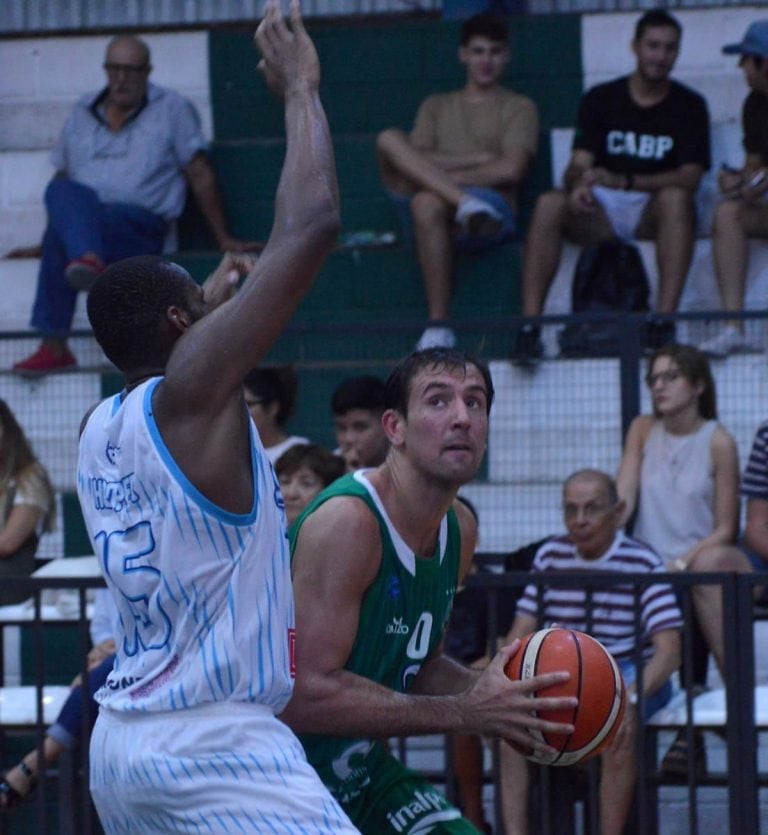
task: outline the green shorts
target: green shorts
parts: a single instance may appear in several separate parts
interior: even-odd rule
[[[419,774],[407,768],[377,744],[367,758],[368,772],[370,780],[354,798],[341,805],[354,823],[364,835],[405,835],[421,833],[449,833],[453,835],[477,835],[478,831],[447,799]]]

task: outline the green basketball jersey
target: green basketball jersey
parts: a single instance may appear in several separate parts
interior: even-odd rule
[[[453,508],[442,520],[435,554],[429,558],[416,556],[391,524],[379,497],[362,470],[341,478],[317,496],[292,528],[291,545],[293,551],[299,530],[306,517],[327,500],[339,496],[356,496],[366,503],[378,521],[382,546],[382,560],[377,576],[363,597],[357,635],[345,669],[399,692],[409,690],[418,672],[439,643],[447,623],[457,586],[461,546],[459,525]],[[374,751],[374,739],[368,740],[312,735],[303,735],[301,739],[310,762],[326,784],[342,803],[350,802],[370,780],[368,769],[378,759]]]

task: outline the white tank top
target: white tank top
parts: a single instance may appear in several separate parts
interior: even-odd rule
[[[714,530],[714,465],[711,454],[711,437],[718,423],[714,420],[706,421],[695,433],[679,436],[666,432],[660,420],[655,420],[644,446],[641,473],[638,511],[633,534],[653,547],[666,562],[681,556]]]
[[[292,687],[289,648],[295,623],[283,503],[273,470],[266,459],[255,429],[251,426],[251,450],[254,490],[253,506],[247,514],[232,514],[211,503],[188,481],[166,448],[152,414],[152,395],[161,378],[154,378],[132,390],[123,400],[119,395],[102,402],[90,416],[80,441],[77,481],[79,497],[91,541],[120,614],[116,664],[96,699],[107,708],[124,711],[176,710],[205,703],[238,701],[262,703],[278,714],[290,698]]]

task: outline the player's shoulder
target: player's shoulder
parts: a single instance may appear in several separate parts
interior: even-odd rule
[[[329,495],[302,517],[299,532],[303,535],[338,541],[367,541],[379,532],[379,523],[371,509],[361,496],[351,494]]]

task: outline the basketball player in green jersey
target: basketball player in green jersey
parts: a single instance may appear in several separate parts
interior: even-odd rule
[[[282,717],[300,734],[309,759],[362,833],[473,832],[478,831],[420,776],[404,768],[377,739],[398,735],[455,732],[495,735],[546,751],[531,730],[570,733],[573,727],[534,718],[532,710],[573,707],[576,699],[533,697],[533,692],[567,679],[567,673],[551,673],[525,683],[508,681],[502,667],[517,649],[517,643],[503,649],[483,673],[468,670],[441,654],[440,645],[456,589],[468,569],[476,543],[476,524],[470,511],[455,499],[459,487],[474,478],[484,454],[493,389],[487,367],[452,349],[435,348],[409,355],[392,373],[386,385],[383,426],[392,448],[381,466],[348,474],[321,493],[299,518],[292,531],[294,590],[296,602],[296,679],[293,698]]]

